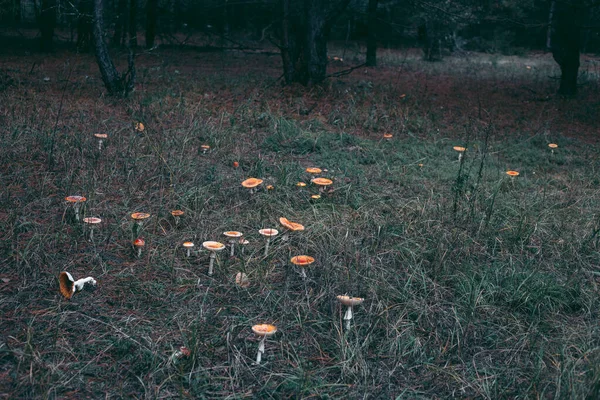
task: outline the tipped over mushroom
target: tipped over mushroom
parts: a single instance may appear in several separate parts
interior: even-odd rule
[[[70,273],[66,271],[64,271],[59,274],[59,285],[60,293],[67,299],[71,299],[74,293],[81,291],[86,283],[89,283],[95,286],[97,282],[94,278],[88,277],[75,281]]]
[[[225,245],[219,242],[213,241],[207,241],[203,242],[203,247],[209,251],[210,251],[210,259],[209,266],[208,275],[212,275],[213,273],[213,269],[214,261],[216,257],[216,252],[220,251],[224,249],[225,249]]]
[[[289,234],[292,232],[298,231],[302,231],[306,228],[301,224],[289,221],[287,218],[281,217],[280,216],[279,220],[282,226],[286,227],[286,231],[282,238],[283,241],[287,241],[289,238]]]
[[[267,337],[274,335],[277,331],[277,327],[273,325],[269,324],[257,324],[252,327],[253,332],[258,336],[262,338],[259,344],[257,356],[256,360],[256,364],[260,364],[262,359],[262,355],[264,354],[265,350],[265,341]]]
[[[352,311],[353,306],[361,304],[364,300],[364,298],[345,296],[347,295],[338,295],[337,298],[343,306],[347,306],[347,308],[344,316],[345,326],[347,330],[350,329],[351,320],[353,317],[353,309]]]

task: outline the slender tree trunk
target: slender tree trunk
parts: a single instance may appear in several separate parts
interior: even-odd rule
[[[378,0],[369,0],[368,7],[368,35],[367,42],[366,65],[369,67],[373,67],[377,65],[376,53],[377,49],[376,26],[377,28],[377,12]]]
[[[157,12],[158,0],[148,0],[147,5],[146,27],[145,38],[147,48],[151,48],[154,47],[155,38],[156,34],[157,20]]]
[[[306,45],[305,49],[308,68],[308,84],[310,85],[322,82],[326,78],[327,56],[327,37],[328,30],[326,16],[321,11],[322,5],[320,0],[306,0],[305,4],[306,8]]]
[[[554,0],[551,5],[550,13],[551,19],[549,28],[550,30],[550,47],[555,61],[559,64],[561,71],[561,78],[558,93],[567,96],[575,96],[577,92],[577,78],[580,65],[580,28],[581,0],[573,0],[569,2]]]
[[[125,30],[127,15],[127,0],[118,0],[118,6],[115,24],[115,28],[113,37],[111,42],[113,46],[120,47],[123,43],[122,38],[123,40],[123,34]]]
[[[130,0],[129,15],[129,48],[133,48],[137,47],[137,22],[136,24],[137,18],[137,0]]]
[[[40,30],[40,47],[42,51],[51,51],[53,48],[53,41],[54,31],[56,24],[56,11],[57,5],[56,0],[42,0],[39,20]]]
[[[103,0],[94,0],[94,7],[93,36],[96,59],[100,70],[103,82],[109,94],[109,95],[126,96],[132,90],[135,73],[132,54],[130,51],[129,66],[130,79],[126,81],[125,76],[121,77],[116,69],[109,54],[107,46],[104,39],[103,14]]]
[[[280,0],[280,5],[282,13],[282,22],[281,26],[282,42],[281,51],[284,73],[284,79],[287,84],[291,84],[293,81],[295,73],[294,68],[294,62],[292,59],[292,45],[290,37],[291,35],[291,28],[290,15],[289,0]]]

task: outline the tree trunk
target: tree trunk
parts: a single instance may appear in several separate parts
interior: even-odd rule
[[[287,85],[293,82],[295,73],[294,68],[295,60],[292,59],[292,55],[293,50],[290,36],[292,35],[291,28],[290,13],[289,4],[289,0],[280,0],[280,4],[282,15],[281,33],[282,41],[281,51],[284,73],[284,79]]]
[[[40,47],[41,51],[51,51],[53,48],[53,41],[54,31],[56,24],[56,0],[42,0],[39,20],[40,30]]]
[[[93,4],[91,0],[81,0],[78,4],[78,13],[79,11],[77,22],[77,49],[81,51],[87,51],[90,49],[92,40],[92,20]]]
[[[377,28],[377,14],[378,0],[369,0],[368,7],[368,34],[367,43],[366,62],[366,66],[371,67],[375,67],[377,64],[376,53],[377,49],[376,26]]]
[[[111,42],[113,46],[120,47],[123,43],[123,36],[125,31],[127,15],[127,0],[118,0],[118,6],[115,24],[115,28],[113,37]]]
[[[130,0],[129,15],[129,48],[133,48],[137,47],[137,23],[136,25],[137,17],[137,0]]]
[[[306,45],[305,49],[308,68],[308,84],[310,85],[322,82],[326,78],[327,56],[327,37],[328,30],[326,16],[321,12],[322,5],[320,0],[306,0],[305,4],[306,8]]]
[[[130,52],[129,67],[130,78],[127,82],[124,75],[122,78],[116,69],[108,52],[107,46],[104,40],[103,15],[103,0],[94,0],[94,9],[93,36],[96,59],[101,73],[103,82],[110,96],[111,95],[126,96],[133,88],[133,84],[135,73],[132,54]]]
[[[579,22],[581,2],[580,0],[573,0],[569,2],[554,0],[551,5],[550,12],[549,38],[550,46],[554,60],[559,64],[561,71],[560,87],[557,93],[567,96],[575,96],[577,92],[577,81],[578,71],[580,64],[580,26]]]
[[[147,3],[146,31],[145,34],[146,48],[153,48],[155,40],[157,23],[157,10],[158,0],[148,0]]]

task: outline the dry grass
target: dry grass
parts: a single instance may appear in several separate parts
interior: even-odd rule
[[[131,100],[105,99],[93,59],[89,55],[7,56],[2,60],[0,195],[0,326],[0,392],[5,398],[161,397],[222,398],[451,398],[595,398],[600,388],[600,339],[597,325],[599,260],[597,124],[597,78],[588,78],[577,101],[554,98],[555,83],[546,77],[556,73],[545,55],[522,61],[536,70],[520,69],[518,60],[486,67],[470,58],[431,65],[397,52],[384,52],[382,68],[358,71],[314,89],[279,87],[279,58],[233,52],[218,54],[165,50],[138,56],[139,85]],[[214,276],[207,276],[208,254],[198,246],[205,240],[222,240],[224,230],[242,230],[251,243],[233,259],[220,252]],[[267,258],[258,229],[277,226],[280,215],[306,225],[306,230],[293,235],[290,244],[276,239]],[[90,243],[85,227],[73,221],[62,198],[75,193],[88,197],[84,214],[105,219]],[[297,188],[307,166],[325,167],[336,191],[317,202],[308,200],[315,187]],[[66,269],[77,278],[92,274],[99,283],[66,301],[59,295],[57,276]],[[263,364],[253,365],[258,342],[250,326],[262,322],[277,324],[279,332],[267,341]],[[130,242],[135,238],[130,214],[138,210],[153,214],[140,231],[147,244],[141,259],[136,258]],[[348,332],[343,327],[343,310],[336,300],[338,293],[365,297]],[[316,257],[305,281],[288,261],[296,253]],[[239,184],[250,175],[262,178],[275,189],[250,195]],[[249,288],[236,287],[234,277],[239,270],[249,275]],[[170,358],[181,345],[191,349],[191,356],[175,362]],[[199,250],[188,259],[180,243],[192,239]],[[106,148],[99,152],[93,133],[109,133]],[[177,227],[168,211],[178,208],[186,213]],[[469,147],[460,163],[451,147],[457,144]],[[132,128],[136,120],[148,127],[141,135]],[[519,178],[508,179],[506,169],[520,170]],[[560,145],[554,154],[546,147],[549,141]],[[211,151],[203,155],[199,145],[211,144]],[[385,131],[395,134],[390,141],[380,139]]]

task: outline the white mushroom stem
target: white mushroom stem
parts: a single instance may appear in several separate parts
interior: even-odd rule
[[[265,351],[265,344],[266,336],[264,336],[262,340],[261,340],[259,344],[257,356],[256,360],[256,364],[260,364],[261,363],[262,355]]]
[[[350,329],[350,322],[353,317],[352,306],[348,306],[344,316],[345,325],[346,329]]]
[[[97,282],[96,281],[94,278],[90,277],[86,277],[78,280],[74,282],[74,291],[81,291],[86,283],[90,283],[94,286],[95,286]]]
[[[99,139],[99,145],[98,149],[101,150],[102,150],[102,146],[103,140],[101,139]]]
[[[301,267],[301,269],[300,267],[301,271],[300,273],[303,279],[306,279],[307,277],[307,275],[305,269]]]
[[[288,241],[290,236],[289,237],[289,232],[285,232],[281,239],[283,241]]]
[[[81,206],[77,203],[75,203],[74,208],[76,221],[79,221],[80,219],[79,211],[80,207]]]
[[[264,254],[265,258],[268,254],[269,247],[270,243],[270,237],[267,237],[266,242],[265,250]]]
[[[459,152],[458,157],[458,161],[462,161],[461,160],[463,156],[462,152]]]
[[[234,256],[234,252],[235,240],[231,240],[230,243],[231,244],[230,257],[233,257]]]
[[[191,251],[189,247],[187,249],[187,257],[190,257]]]
[[[92,228],[90,228],[90,235],[89,240],[92,241],[93,241],[93,239],[94,229]]]
[[[216,252],[211,252],[210,259],[208,274],[208,275],[212,275],[213,273],[213,269],[214,261],[216,257]]]
[[[142,253],[142,248],[143,247],[139,246],[137,248],[137,257],[140,258]]]
[[[179,222],[179,218],[181,217],[178,216],[174,216],[175,224],[177,226]]]

